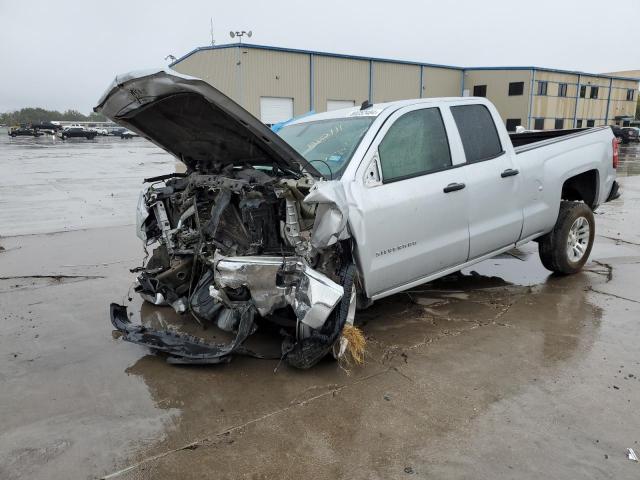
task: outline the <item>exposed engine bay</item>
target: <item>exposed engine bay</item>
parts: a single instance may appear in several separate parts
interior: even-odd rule
[[[135,290],[146,301],[159,306],[169,306],[179,313],[192,315],[202,324],[213,323],[223,330],[236,333],[234,341],[228,345],[213,345],[173,332],[155,331],[129,323],[125,307],[113,304],[111,313],[114,326],[124,334],[124,339],[166,352],[170,363],[217,363],[229,361],[233,353],[261,356],[244,348],[243,341],[256,330],[258,318],[278,325],[283,335],[281,358],[294,367],[309,368],[336,347],[335,354],[340,354],[340,334],[346,322],[353,322],[355,292],[351,293],[355,269],[352,261],[346,226],[347,208],[341,183],[318,181],[307,176],[272,175],[254,167],[239,168],[229,165],[219,174],[205,174],[198,171],[187,174],[171,174],[146,180],[151,184],[141,193],[137,213],[138,235],[151,252],[143,266],[133,270],[138,274]]]

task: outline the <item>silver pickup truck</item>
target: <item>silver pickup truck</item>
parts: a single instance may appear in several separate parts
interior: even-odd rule
[[[234,354],[261,355],[245,347],[243,342],[264,322],[279,326],[284,337],[281,356],[288,364],[306,369],[331,352],[340,357],[346,346],[342,333],[346,324],[353,324],[356,308],[443,276],[535,239],[545,268],[561,274],[576,273],[587,261],[595,237],[594,209],[618,195],[616,173],[618,145],[609,127],[508,135],[494,106],[484,98],[429,98],[370,105],[313,115],[289,122],[276,133],[208,83],[167,70],[119,76],[94,109],[167,150],[186,165],[186,171],[148,179],[137,209],[138,235],[154,251],[138,273],[135,289],[145,300],[217,325],[236,334],[229,344],[213,344],[171,331],[161,331],[130,323],[125,305],[111,304],[111,321],[125,339],[166,353],[169,363],[217,363],[229,361]]]

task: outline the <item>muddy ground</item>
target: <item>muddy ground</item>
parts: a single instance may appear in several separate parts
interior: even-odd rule
[[[238,358],[229,365],[199,368],[170,366],[144,348],[113,339],[107,312],[110,301],[125,301],[133,276],[129,271],[144,255],[131,225],[140,179],[175,168],[172,158],[140,139],[124,144],[119,138],[63,143],[50,139],[0,141],[0,322],[0,479],[104,479],[264,479],[279,478],[356,479],[453,478],[512,479],[638,478],[640,465],[625,458],[626,448],[640,449],[640,315],[640,180],[640,148],[624,147],[620,171],[623,197],[598,210],[597,240],[585,272],[569,277],[554,277],[540,266],[535,243],[418,289],[382,300],[358,316],[368,339],[366,366],[346,372],[329,360],[309,371],[297,371],[269,360]],[[208,338],[223,338],[213,327],[205,331],[165,309],[134,302],[135,316],[155,325],[173,324]],[[268,346],[270,337],[257,338]]]

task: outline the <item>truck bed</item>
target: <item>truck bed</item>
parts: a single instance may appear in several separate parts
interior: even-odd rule
[[[610,127],[606,126],[583,128],[556,130],[541,131],[520,133],[510,133],[509,136],[513,145],[516,154],[536,148],[548,145],[568,139],[598,131]]]

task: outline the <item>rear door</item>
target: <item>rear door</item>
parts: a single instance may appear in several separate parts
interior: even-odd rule
[[[496,126],[496,121],[501,121],[497,113],[484,104],[464,104],[452,106],[451,110],[464,150],[466,164],[464,168],[467,179],[468,210],[470,242],[469,259],[476,258],[514,243],[519,239],[523,223],[523,211],[520,203],[521,175],[513,161],[513,151],[508,143],[509,139],[505,131],[502,138]]]
[[[466,209],[467,205],[467,192],[464,188],[463,169],[455,167],[463,161],[460,148],[450,148],[446,129],[455,128],[449,112],[436,107],[425,108],[424,104],[400,109],[387,120],[376,137],[356,175],[352,190],[359,208],[349,214],[353,233],[357,241],[359,266],[363,272],[367,294],[373,296],[465,262],[467,258],[469,243]]]

